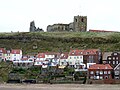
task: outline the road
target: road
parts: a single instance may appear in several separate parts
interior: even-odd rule
[[[94,85],[96,84],[92,85],[88,85],[74,84],[0,84],[0,90],[120,90],[120,85],[104,85],[98,84]]]

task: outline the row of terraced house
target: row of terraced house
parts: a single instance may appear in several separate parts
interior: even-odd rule
[[[59,68],[63,68],[69,65],[69,67],[74,68],[76,72],[77,71],[86,71],[88,76],[88,79],[95,80],[113,79],[120,79],[120,53],[118,52],[102,52],[98,49],[88,49],[80,50],[76,49],[74,50],[70,50],[70,52],[66,52],[62,53],[51,52],[37,53],[37,54],[32,56],[30,55],[22,55],[22,50],[18,49],[7,50],[4,48],[0,48],[0,60],[7,61],[12,61],[14,66],[17,67],[19,67],[28,68],[32,66],[36,66],[44,68],[46,68],[50,66],[59,66]]]

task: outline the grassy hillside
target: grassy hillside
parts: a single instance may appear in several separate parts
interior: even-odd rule
[[[7,49],[11,49],[11,48],[15,49],[18,48],[22,49],[24,54],[38,52],[42,52],[51,51],[56,52],[63,51],[63,52],[71,50],[69,49],[72,48],[84,49],[89,48],[99,48],[103,51],[120,51],[120,33],[102,33],[84,32],[53,32],[55,33],[49,32],[40,32],[33,33],[25,32],[23,33],[0,33],[0,47],[5,47]],[[33,48],[33,46],[37,46],[37,49]]]

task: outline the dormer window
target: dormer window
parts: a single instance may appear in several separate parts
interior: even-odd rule
[[[111,57],[109,57],[108,60],[111,60]]]
[[[89,52],[85,53],[88,54],[89,54]]]
[[[80,52],[80,54],[83,54],[83,52]]]
[[[108,67],[105,67],[105,69],[108,69]]]

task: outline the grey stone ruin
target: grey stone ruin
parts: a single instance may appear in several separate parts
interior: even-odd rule
[[[43,29],[38,28],[40,27],[36,28],[35,23],[33,20],[31,23],[30,21],[30,26],[29,31],[32,32],[44,32]]]

